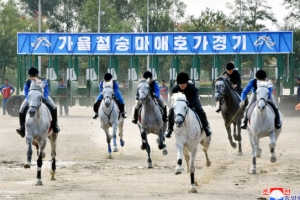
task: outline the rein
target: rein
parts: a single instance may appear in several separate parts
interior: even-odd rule
[[[185,114],[186,115],[184,115],[180,113],[179,113],[174,116],[179,116],[183,118],[183,122],[184,122],[187,114],[187,108]],[[187,104],[188,104],[187,101],[183,100],[176,100],[175,102],[179,101],[183,101]],[[173,106],[172,104],[172,108],[173,110]]]
[[[104,107],[102,107],[103,112],[110,120],[110,117],[114,108],[114,103],[112,107],[112,108],[109,114],[106,113],[104,109]],[[106,96],[103,100],[104,102],[106,98],[109,98],[110,102],[111,105],[112,99],[112,98],[108,96]]]

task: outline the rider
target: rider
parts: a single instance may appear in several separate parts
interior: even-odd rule
[[[157,82],[152,79],[153,77],[152,73],[150,71],[146,71],[143,75],[143,78],[148,79],[148,77],[150,81],[149,82],[150,89],[152,90],[154,98],[156,98],[160,107],[161,107],[163,111],[163,115],[162,118],[164,122],[166,122],[168,121],[167,116],[167,109],[165,104],[160,94],[160,90]],[[138,113],[140,106],[139,101],[139,97],[138,90],[136,94],[136,98],[134,114],[132,121],[132,123],[137,124],[138,118]]]
[[[233,85],[232,86],[236,91],[240,96],[243,89],[241,87],[241,78],[240,73],[236,70],[234,70],[234,64],[230,62],[226,66],[226,71],[222,74],[228,76]],[[219,101],[219,106],[216,111],[217,112],[219,113],[221,111],[221,107],[223,99],[222,96]]]
[[[93,118],[94,119],[96,119],[98,116],[98,110],[100,106],[101,102],[103,98],[103,81],[108,82],[110,82],[113,77],[112,74],[108,73],[107,72],[104,76],[104,80],[100,82],[99,91],[100,92],[96,100],[96,102],[93,107],[95,114]],[[125,107],[123,98],[119,90],[119,88],[118,83],[114,80],[113,79],[113,84],[114,96],[117,100],[117,101],[120,111],[122,117],[125,118],[127,117],[126,114],[125,110],[124,112],[124,107]]]
[[[172,92],[172,94],[175,93],[181,92],[185,94],[188,102],[188,106],[193,109],[195,110],[195,111],[198,115],[200,119],[207,137],[209,137],[212,133],[210,129],[209,123],[207,119],[206,114],[203,109],[199,99],[198,93],[198,89],[192,84],[194,83],[189,82],[189,76],[186,72],[182,72],[178,74],[177,79],[176,78],[177,84],[173,87]],[[174,112],[173,108],[170,108],[168,117],[169,121],[168,123],[169,125],[167,132],[164,137],[170,138],[173,131],[174,121]]]
[[[244,107],[245,105],[245,99],[247,98],[247,94],[252,90],[252,92],[249,103],[248,104],[247,110],[246,110],[244,119],[243,124],[241,127],[242,129],[246,129],[247,127],[247,120],[248,122],[247,116],[247,112],[252,103],[256,101],[256,94],[255,94],[257,87],[257,81],[262,81],[266,82],[268,81],[266,72],[263,70],[258,70],[255,75],[256,77],[255,79],[251,79],[246,87],[242,92],[241,98],[240,107]],[[281,128],[281,124],[280,115],[274,97],[272,93],[273,87],[269,87],[268,100],[268,104],[271,106],[275,113],[275,127],[276,129],[280,129]]]
[[[53,101],[49,95],[49,90],[47,80],[38,76],[39,72],[40,71],[36,68],[34,67],[30,67],[28,71],[29,78],[24,85],[24,91],[25,99],[21,105],[19,113],[20,128],[16,130],[21,137],[25,137],[25,123],[26,113],[23,113],[25,109],[28,105],[28,95],[31,83],[32,80],[37,78],[38,79],[42,80],[44,83],[44,89],[43,100],[44,98],[46,104],[53,108],[51,128],[52,126],[54,134],[55,133],[59,133],[60,129],[57,123],[57,108]]]

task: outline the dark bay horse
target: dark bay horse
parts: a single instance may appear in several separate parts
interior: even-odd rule
[[[231,131],[231,124],[233,124],[233,136],[235,141],[238,141],[238,155],[242,155],[242,151],[241,142],[242,139],[241,134],[241,119],[243,118],[244,110],[243,108],[240,108],[239,103],[242,101],[236,92],[232,87],[232,84],[229,79],[225,76],[219,76],[216,81],[215,84],[215,99],[217,102],[220,101],[221,96],[224,101],[221,106],[221,111],[224,121],[228,136],[229,141],[232,147],[235,148],[237,147],[236,142],[233,141]]]

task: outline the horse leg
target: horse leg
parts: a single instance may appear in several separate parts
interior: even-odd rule
[[[46,139],[44,139],[40,142],[40,146],[39,155],[37,161],[37,179],[36,186],[44,185],[43,184],[41,177],[41,172],[43,163],[42,158],[42,154],[43,156],[44,149],[46,145]]]
[[[55,176],[54,178],[56,167],[56,144],[58,133],[54,133],[54,131],[49,137],[49,138],[51,145],[51,150],[52,164],[50,173],[51,175],[51,180],[55,180]]]
[[[189,152],[187,148],[183,147],[183,154],[185,158],[186,162],[186,172],[189,173],[190,173],[190,157]]]
[[[112,128],[113,126],[113,146],[114,144],[113,152],[118,152],[117,144],[116,139],[117,128],[117,124],[113,124]]]
[[[255,152],[255,148],[253,138],[253,137],[249,132],[249,139],[252,149],[252,164],[250,170],[250,174],[256,174],[256,161]]]
[[[176,141],[175,145],[177,152],[177,165],[175,169],[175,173],[176,175],[181,174],[182,167],[183,151],[183,144],[181,143],[182,142]]]
[[[276,140],[275,131],[272,131],[270,134],[270,144],[269,144],[271,156],[270,159],[271,162],[274,163],[276,162],[276,152],[275,154]]]
[[[237,141],[238,140],[236,132],[236,123],[233,123],[233,136],[235,141]]]
[[[190,171],[190,175],[191,185],[188,191],[190,193],[197,193],[195,182],[194,178],[195,166],[195,164],[194,166],[197,151],[197,147],[195,147],[193,151],[191,153],[191,160]]]
[[[122,148],[125,144],[125,141],[123,139],[123,130],[124,120],[122,119],[120,123],[118,125],[119,130],[120,144]]]
[[[231,146],[235,149],[237,146],[235,142],[233,142],[231,132],[231,126],[229,126],[226,128],[228,136],[228,140],[230,141]]]
[[[148,156],[148,161],[147,159],[148,167],[148,168],[152,168],[152,161],[150,155],[150,150],[151,152],[150,146],[147,140],[147,134],[145,130],[143,128],[141,134],[143,144],[141,145],[144,146],[145,146]]]
[[[238,129],[237,127],[238,133],[237,137],[238,145],[238,155],[241,156],[243,155],[242,150],[242,146],[241,142],[242,138],[241,133],[241,122],[239,122],[238,126],[237,124]]]
[[[30,168],[31,166],[32,152],[32,148],[33,138],[27,134],[26,137],[26,142],[28,147],[27,154],[27,160],[24,165],[25,170],[26,168]]]
[[[203,147],[203,152],[205,153],[206,161],[206,166],[209,167],[211,166],[211,162],[208,156],[207,152],[210,145],[211,137],[207,138],[204,138],[200,143]]]
[[[163,149],[163,155],[167,155],[168,154],[167,147],[164,143],[164,134],[162,129],[160,129],[159,132],[159,136],[158,140],[159,139],[158,143],[158,147],[160,150]]]
[[[261,156],[262,150],[260,149],[259,142],[259,138],[257,136],[253,136],[253,140],[255,149],[255,152],[256,158],[260,158]]]
[[[108,158],[111,159],[112,159],[112,152],[110,143],[111,141],[112,136],[110,134],[109,136],[109,131],[107,127],[107,129],[103,128],[104,132],[105,130],[107,142],[108,148]]]
[[[33,141],[32,144],[33,145],[36,147],[37,152],[37,156],[39,156],[39,146],[37,142],[35,141]]]

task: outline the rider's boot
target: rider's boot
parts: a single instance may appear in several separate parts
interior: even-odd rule
[[[135,108],[134,111],[132,122],[132,123],[137,124],[138,118],[138,109]]]
[[[121,115],[123,118],[127,118],[126,112],[124,110],[125,105],[123,104],[119,104],[119,107]]]
[[[208,123],[206,115],[204,111],[199,110],[197,113],[199,115],[201,122],[203,126],[204,131],[207,137],[211,136],[212,133],[210,129],[209,123]],[[202,112],[199,112],[200,111]]]
[[[163,114],[162,119],[163,117],[163,122],[168,122],[167,110],[167,106],[166,105],[163,109]]]
[[[52,121],[52,125],[51,123],[53,130],[54,133],[59,133],[60,131],[60,129],[57,123],[57,109],[56,107],[53,111]]]
[[[281,128],[281,124],[280,115],[278,108],[276,108],[275,110],[274,108],[275,116],[275,127],[276,129],[280,129]]]
[[[247,114],[248,109],[246,109],[245,116],[244,115],[243,126],[242,124],[241,129],[247,129],[247,125],[248,121]]]
[[[97,100],[99,101],[95,102],[94,106],[93,104],[93,109],[95,113],[95,116],[94,114],[93,119],[96,119],[98,116],[98,110],[100,106],[102,100]]]
[[[172,108],[169,110],[168,121],[168,129],[165,135],[166,138],[170,138],[173,131],[174,121],[174,110]]]
[[[221,111],[222,98],[221,97],[219,101],[219,105],[218,108],[214,111],[218,113]]]
[[[19,118],[20,128],[15,130],[17,131],[17,132],[23,139],[25,135],[25,114],[24,117],[22,113],[19,113]]]

